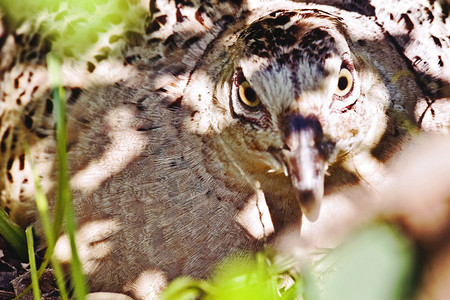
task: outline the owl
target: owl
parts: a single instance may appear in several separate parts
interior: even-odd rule
[[[348,1],[229,1],[161,0],[148,3],[122,1],[127,8],[148,13],[136,13],[138,30],[128,32],[120,15],[107,17],[116,27],[97,36],[94,45],[82,57],[64,59],[62,74],[66,95],[70,181],[78,227],[76,237],[79,254],[91,291],[121,292],[138,299],[155,299],[170,281],[182,275],[204,278],[210,275],[215,265],[228,255],[262,250],[281,234],[321,218],[321,204],[332,202],[335,193],[351,185],[362,184],[369,190],[383,175],[383,166],[411,135],[421,130],[447,132],[449,124],[448,85],[448,38],[445,34],[445,13],[438,2],[415,5],[411,11],[404,1],[396,1],[388,7],[379,1],[359,3]],[[53,206],[56,190],[57,160],[52,98],[45,57],[52,49],[52,35],[39,33],[41,20],[60,20],[71,7],[60,4],[12,31],[5,22],[0,29],[1,61],[0,185],[2,206],[22,227],[33,221],[41,232],[34,203],[35,189],[31,174],[31,160],[40,176],[42,188]],[[61,234],[54,253],[64,265],[71,261],[68,237]],[[30,155],[25,155],[23,140],[30,146]]]

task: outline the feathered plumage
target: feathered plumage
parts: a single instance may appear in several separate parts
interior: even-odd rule
[[[72,186],[79,227],[77,238],[82,262],[92,291],[124,291],[139,299],[153,299],[169,281],[180,275],[207,277],[212,266],[227,255],[242,250],[257,251],[283,230],[300,225],[302,212],[311,220],[318,219],[321,201],[332,201],[334,192],[344,186],[361,182],[375,183],[383,173],[383,164],[416,129],[447,131],[449,126],[448,103],[445,93],[449,43],[444,31],[446,16],[437,2],[420,4],[417,11],[403,13],[401,4],[388,18],[389,8],[375,2],[366,5],[337,0],[329,5],[276,1],[156,1],[150,16],[142,20],[141,32],[126,32],[122,37],[108,32],[97,39],[102,48],[94,47],[81,58],[66,60],[63,66],[64,84],[67,90],[68,146]],[[22,225],[32,220],[34,191],[28,159],[33,160],[41,176],[44,191],[54,199],[55,142],[48,73],[44,62],[49,36],[39,36],[32,20],[12,32],[1,26],[1,112],[0,135],[1,139],[0,180],[2,206]],[[68,242],[64,236],[58,241],[56,254],[64,262],[68,261]],[[413,53],[423,31],[430,35],[418,52],[426,51],[428,57]],[[24,157],[23,139],[30,145],[32,158]],[[417,22],[431,23],[431,28],[418,29]],[[119,38],[124,48],[111,50]],[[61,11],[41,13],[56,18]],[[430,42],[435,47],[427,51]]]

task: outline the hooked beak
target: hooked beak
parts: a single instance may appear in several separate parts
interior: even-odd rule
[[[323,134],[322,127],[318,119],[314,116],[304,117],[298,114],[287,117],[283,126],[285,149],[282,150],[282,156],[289,173],[293,186],[296,191],[296,196],[303,214],[311,221],[315,221],[319,215],[321,202],[323,197],[324,191],[325,156],[322,146]]]

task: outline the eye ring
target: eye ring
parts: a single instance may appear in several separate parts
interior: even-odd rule
[[[335,95],[339,97],[344,97],[346,96],[352,91],[353,87],[353,76],[350,70],[346,68],[342,68],[339,73],[337,86],[336,88]]]
[[[248,81],[244,80],[239,86],[239,90],[238,94],[241,101],[243,103],[247,106],[252,108],[257,107],[260,103],[261,102],[255,91],[251,86]]]

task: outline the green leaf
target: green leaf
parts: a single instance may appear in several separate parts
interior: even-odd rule
[[[413,256],[410,243],[393,228],[383,224],[377,224],[369,227],[362,231],[349,241],[341,245],[323,259],[316,268],[317,280],[322,295],[321,299],[328,300],[358,300],[403,299],[409,285],[410,276],[413,266]]]
[[[26,234],[28,249],[28,253],[30,265],[31,280],[32,282],[33,296],[34,300],[40,300],[39,278],[36,266],[36,263],[34,251],[34,244],[32,228],[30,225],[26,230]]]
[[[2,208],[0,208],[0,234],[8,243],[14,250],[18,254],[20,258],[26,261],[27,259],[27,248],[25,232],[17,225],[12,221]]]
[[[197,299],[202,293],[204,288],[208,283],[197,280],[185,277],[180,277],[173,281],[165,291],[161,297],[161,300],[193,300]],[[208,287],[205,288],[208,289]]]
[[[6,18],[10,26],[18,28],[26,21],[31,21],[34,27],[38,30],[41,37],[45,38],[51,47],[51,51],[62,56],[79,57],[90,51],[95,44],[99,41],[104,33],[124,36],[127,31],[143,32],[145,23],[145,9],[138,0],[113,0],[103,1],[79,0],[0,0],[0,10],[6,11]]]
[[[74,294],[76,298],[81,300],[85,298],[88,290],[82,268],[81,262],[78,255],[75,239],[76,223],[69,180],[69,176],[68,159],[66,150],[67,144],[67,134],[65,110],[65,101],[64,90],[62,86],[61,71],[61,61],[59,57],[50,53],[47,57],[47,63],[50,74],[51,84],[53,88],[53,98],[55,105],[56,133],[57,141],[58,164],[57,185],[57,197],[55,205],[55,219],[53,231],[54,237],[58,234],[64,218],[66,225],[66,229],[69,239],[72,253],[71,268],[72,282],[74,289]]]

